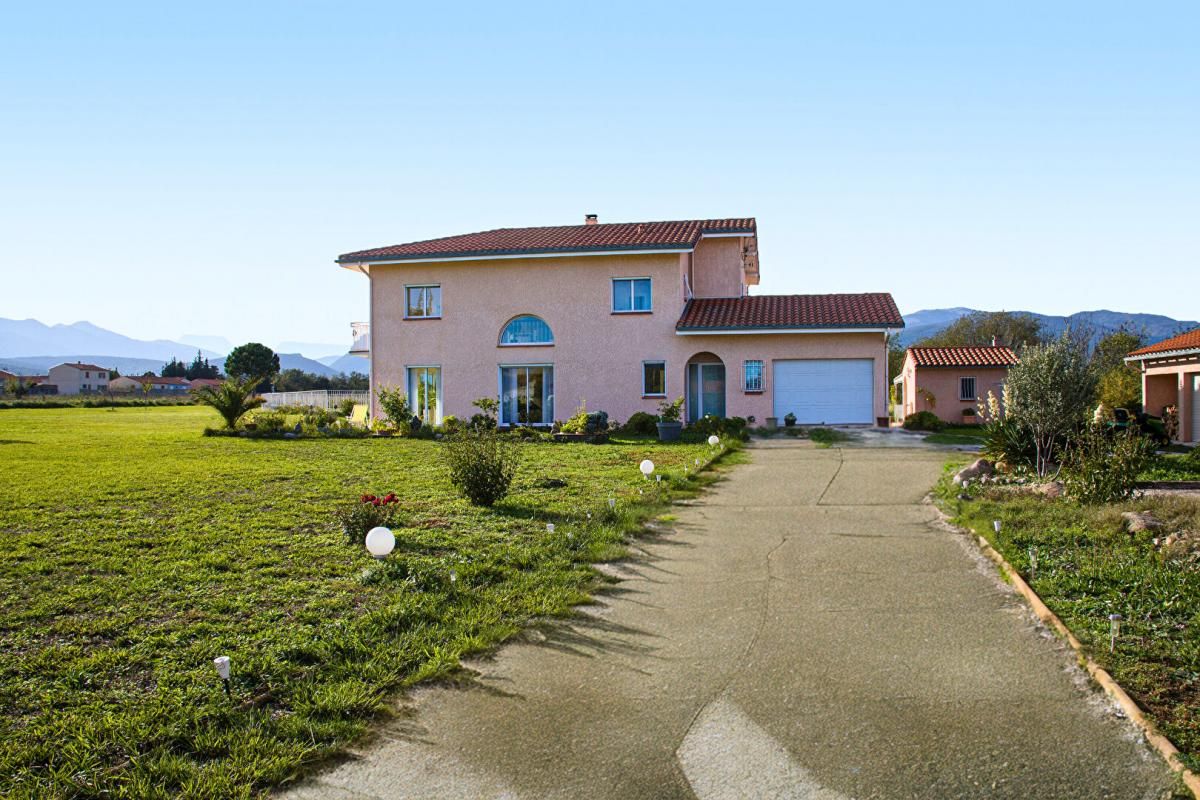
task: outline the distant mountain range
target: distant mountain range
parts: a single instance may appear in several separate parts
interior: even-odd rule
[[[1041,323],[1043,332],[1055,337],[1069,327],[1075,330],[1086,329],[1090,331],[1093,344],[1102,337],[1123,327],[1135,333],[1143,333],[1148,343],[1168,338],[1184,331],[1200,327],[1200,321],[1183,321],[1159,315],[1098,310],[1080,312],[1067,316],[1053,316],[1013,310],[1013,314],[1028,314]],[[943,330],[960,318],[977,311],[966,307],[923,310],[904,315],[906,326],[897,339],[902,346],[912,345]]]
[[[224,356],[232,347],[226,338],[217,336],[187,335],[176,341],[162,339],[149,341],[136,339],[107,330],[85,321],[70,324],[46,325],[34,319],[16,320],[0,318],[0,369],[19,374],[45,374],[50,367],[63,362],[80,361],[117,369],[123,374],[139,374],[149,371],[157,372],[173,357],[189,362],[198,351],[214,365],[223,368]],[[348,346],[312,343],[301,347],[325,357],[319,361],[298,352],[279,352],[281,369],[295,369],[331,377],[340,373],[367,372],[367,359],[344,354]],[[281,349],[292,350],[297,343],[283,342]]]

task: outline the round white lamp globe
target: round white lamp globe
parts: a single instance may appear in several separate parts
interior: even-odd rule
[[[709,445],[716,447],[719,443],[719,437],[715,434],[709,436],[707,441]]]
[[[647,459],[640,462],[639,468],[643,475],[647,477],[654,472],[655,466],[651,460]]]
[[[366,548],[372,556],[378,559],[382,559],[392,552],[395,546],[395,536],[387,527],[375,527],[368,532],[365,539]]]

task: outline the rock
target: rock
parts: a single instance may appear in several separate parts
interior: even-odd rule
[[[283,434],[283,438],[288,439],[295,439],[299,438],[299,434],[292,432],[287,432]]]
[[[1127,530],[1132,533],[1155,529],[1163,527],[1164,523],[1149,512],[1138,512],[1130,511],[1121,513],[1122,518],[1126,520],[1127,524]]]
[[[978,477],[989,476],[994,473],[994,464],[986,459],[980,458],[971,464],[958,471],[954,476],[953,481],[956,485],[960,485],[967,481],[974,479]]]
[[[1050,482],[1033,486],[1032,490],[1035,494],[1039,494],[1049,498],[1057,498],[1062,496],[1064,492],[1064,486],[1061,482],[1055,481]]]

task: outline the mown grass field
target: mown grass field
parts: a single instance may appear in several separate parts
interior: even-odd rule
[[[987,538],[1083,643],[1095,661],[1111,673],[1183,753],[1193,769],[1200,768],[1200,550],[1186,544],[1163,548],[1153,542],[1173,532],[1188,531],[1200,537],[1200,500],[1168,496],[1148,497],[1124,503],[1087,507],[1065,499],[1055,500],[994,490],[975,491],[976,498],[966,502],[956,499],[959,490],[944,481],[937,494],[956,522]],[[1120,513],[1127,510],[1150,511],[1166,524],[1162,529],[1130,534]],[[1110,613],[1124,616],[1120,637],[1110,654]],[[995,533],[992,520],[1001,520],[1001,532]],[[1033,548],[1036,552],[1036,571],[1031,565]]]
[[[621,442],[603,446],[527,444],[514,493],[491,510],[472,507],[453,492],[435,442],[399,440],[258,441],[200,437],[202,428],[217,421],[206,407],[2,411],[0,424],[0,797],[252,797],[290,779],[358,734],[402,686],[453,672],[460,656],[492,647],[533,617],[567,614],[599,581],[588,562],[617,556],[638,520],[663,509],[636,466],[646,456],[671,476],[674,497],[696,490],[695,460],[712,456],[708,446]],[[331,516],[339,504],[391,491],[400,495],[404,523],[388,570],[344,541]],[[218,654],[233,658],[232,700],[227,699],[211,665]],[[565,488],[541,488],[546,477],[566,480]],[[606,515],[609,496],[618,499],[618,514]]]

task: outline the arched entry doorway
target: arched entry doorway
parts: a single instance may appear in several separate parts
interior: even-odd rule
[[[726,415],[725,396],[725,388],[726,384],[725,367],[721,359],[711,352],[702,352],[693,356],[687,363],[686,388],[687,422],[694,422],[707,415],[722,417]]]

